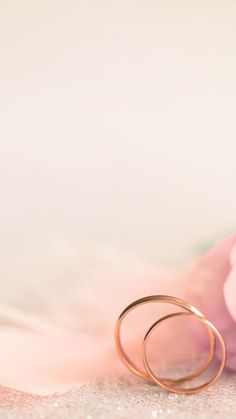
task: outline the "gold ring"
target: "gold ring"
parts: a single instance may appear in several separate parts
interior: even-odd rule
[[[222,373],[225,365],[227,353],[225,344],[223,339],[220,333],[214,325],[205,318],[189,312],[179,312],[177,313],[169,314],[156,321],[150,328],[146,334],[143,341],[143,362],[148,375],[158,384],[165,389],[171,392],[180,393],[191,394],[199,392],[207,388],[214,383],[215,383]],[[178,387],[171,386],[167,381],[159,378],[155,375],[147,361],[147,356],[146,352],[148,340],[153,332],[160,324],[165,322],[174,317],[183,317],[181,316],[189,317],[193,317],[200,321],[212,330],[212,331],[217,337],[221,346],[222,358],[218,368],[217,368],[216,372],[210,380],[205,383],[192,388]]]
[[[195,307],[187,302],[181,299],[175,297],[164,295],[154,295],[139,299],[135,301],[126,307],[120,315],[116,323],[115,328],[115,339],[117,350],[121,358],[125,364],[133,373],[142,378],[148,381],[153,381],[153,377],[146,371],[139,369],[126,353],[124,348],[121,342],[120,336],[122,323],[127,314],[139,306],[150,303],[157,302],[161,302],[170,304],[181,307],[186,310],[186,311],[204,319],[204,315]],[[199,369],[193,373],[185,377],[179,379],[173,380],[163,378],[160,380],[168,385],[168,383],[181,383],[187,381],[192,380],[201,374],[206,371],[213,361],[215,352],[215,337],[214,333],[210,327],[206,324],[206,325],[210,342],[210,349],[208,359],[204,363]]]

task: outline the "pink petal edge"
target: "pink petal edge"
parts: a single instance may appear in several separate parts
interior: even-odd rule
[[[236,322],[236,243],[231,250],[230,260],[231,266],[231,270],[225,282],[223,290],[224,294],[224,296],[227,308],[235,322]]]

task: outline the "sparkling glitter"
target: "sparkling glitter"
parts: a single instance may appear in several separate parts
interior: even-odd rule
[[[60,396],[41,397],[33,395],[24,395],[11,390],[7,391],[0,388],[0,419],[115,419],[197,419],[220,419],[224,417],[228,419],[236,419],[236,406],[235,402],[236,386],[236,375],[225,373],[219,381],[207,391],[191,396],[176,395],[167,393],[157,386],[152,386],[147,383],[133,380],[129,381],[94,383],[84,385],[65,394]],[[116,408],[121,406],[121,410]]]

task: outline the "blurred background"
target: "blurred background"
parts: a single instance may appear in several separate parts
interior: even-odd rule
[[[63,258],[70,247],[87,246],[110,249],[161,265],[179,265],[193,256],[204,241],[233,231],[235,224],[236,186],[234,181],[236,156],[236,126],[235,122],[236,82],[235,28],[236,6],[235,1],[163,1],[126,1],[23,0],[19,2],[13,0],[0,3],[0,42],[1,46],[0,93],[1,124],[0,129],[0,271],[2,285],[16,282],[25,277],[43,277],[50,266],[55,263],[55,253]]]

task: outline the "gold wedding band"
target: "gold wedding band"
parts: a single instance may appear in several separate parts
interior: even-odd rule
[[[215,383],[222,373],[225,365],[226,359],[226,349],[224,341],[221,335],[214,325],[205,318],[201,317],[189,312],[180,312],[167,315],[156,321],[150,328],[146,334],[143,341],[143,360],[146,371],[153,380],[155,382],[165,389],[171,392],[180,393],[191,394],[199,392],[202,390],[207,388],[214,383]],[[217,337],[219,341],[221,346],[222,358],[218,368],[217,368],[216,372],[210,380],[205,383],[198,386],[192,388],[176,387],[172,386],[163,380],[157,377],[152,370],[147,360],[147,356],[146,352],[147,346],[148,341],[152,333],[160,324],[165,322],[170,319],[176,317],[193,317],[197,319],[205,325],[210,328]]]
[[[155,382],[167,390],[178,393],[196,393],[208,387],[218,379],[224,368],[226,360],[226,349],[224,341],[220,333],[213,324],[208,321],[205,317],[196,307],[181,299],[172,296],[162,295],[155,295],[142,298],[135,301],[129,305],[123,310],[118,319],[115,326],[115,339],[117,350],[122,360],[125,364],[133,373],[147,381]],[[179,379],[174,379],[158,378],[153,372],[148,362],[146,352],[147,344],[150,336],[160,323],[166,322],[167,320],[177,316],[182,317],[184,316],[193,317],[199,320],[207,329],[210,345],[208,357],[204,364],[193,373]],[[124,318],[134,309],[142,305],[155,302],[158,303],[168,303],[182,308],[187,311],[165,316],[158,320],[150,327],[143,340],[143,358],[144,370],[141,370],[128,356],[121,342],[120,333],[121,335],[121,328]],[[213,362],[215,354],[215,335],[221,344],[222,358],[220,365],[212,379],[206,383],[193,388],[186,388],[173,386],[174,383],[178,385],[184,382],[193,380],[207,370]]]

